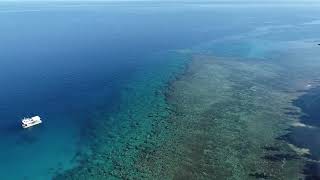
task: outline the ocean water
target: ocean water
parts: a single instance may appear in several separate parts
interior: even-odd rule
[[[93,142],[99,137],[90,136],[90,129],[94,129],[104,121],[110,122],[106,129],[118,138],[116,142],[107,140],[103,143],[110,149],[94,144],[94,149],[98,152],[102,151],[122,149],[129,140],[122,134],[139,133],[145,137],[149,132],[148,113],[162,110],[165,117],[165,104],[159,94],[177,74],[181,72],[194,54],[208,54],[222,57],[246,59],[269,60],[277,64],[290,64],[293,70],[287,74],[308,71],[299,77],[304,85],[317,76],[314,56],[318,55],[320,37],[318,33],[320,17],[317,13],[319,6],[286,5],[277,6],[239,5],[150,3],[61,3],[21,3],[2,3],[0,10],[0,116],[0,150],[0,179],[48,179],[80,165],[85,155],[90,156]],[[21,118],[40,114],[44,122],[40,126],[25,130],[20,125]],[[143,125],[141,129],[125,124],[130,118],[139,120]],[[293,50],[306,50],[302,54],[293,56],[289,53]],[[106,135],[107,131],[94,134]],[[129,161],[131,157],[120,157]],[[307,61],[298,61],[306,57]]]

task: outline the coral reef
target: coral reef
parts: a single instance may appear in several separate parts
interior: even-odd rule
[[[163,71],[145,68],[149,72],[140,72],[139,78],[129,83],[123,90],[121,97],[121,102],[116,112],[97,116],[90,129],[85,135],[90,140],[91,146],[87,153],[82,154],[77,167],[56,176],[55,179],[194,179],[300,179],[304,177],[303,171],[306,161],[306,153],[296,152],[300,147],[293,146],[287,143],[288,137],[294,124],[299,123],[300,109],[292,103],[299,96],[304,93],[305,84],[308,78],[314,76],[312,69],[316,68],[312,58],[302,67],[297,58],[290,58],[291,64],[284,60],[276,63],[275,60],[222,58],[209,55],[193,53],[192,61],[188,63],[183,72],[186,62],[176,60],[163,62]],[[188,58],[190,54],[180,58]],[[302,71],[301,68],[311,69]]]

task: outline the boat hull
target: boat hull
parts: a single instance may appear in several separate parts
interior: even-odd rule
[[[36,117],[28,118],[24,118],[22,121],[22,127],[26,129],[26,128],[30,128],[31,127],[42,123],[41,118],[38,116],[34,116]]]

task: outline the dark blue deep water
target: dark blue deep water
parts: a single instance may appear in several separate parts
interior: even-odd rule
[[[306,93],[293,102],[295,105],[301,108],[301,109],[304,114],[300,117],[302,123],[314,127],[307,130],[304,128],[293,128],[291,133],[288,134],[288,138],[289,142],[293,143],[305,148],[309,149],[311,153],[310,157],[314,160],[319,160],[320,158],[319,147],[320,149],[320,141],[319,139],[320,133],[318,128],[320,127],[320,110],[319,112],[320,106],[320,87],[315,87],[306,92]],[[318,179],[320,176],[320,167],[319,163],[311,162],[305,166],[304,172],[307,174],[307,179]]]
[[[99,4],[73,3],[69,4],[57,3],[2,3],[0,11],[0,81],[1,87],[0,100],[0,112],[1,116],[0,125],[1,152],[0,173],[1,179],[15,179],[30,178],[47,179],[58,171],[72,167],[74,163],[75,156],[85,144],[86,137],[81,136],[88,122],[93,118],[95,113],[101,111],[112,111],[118,102],[120,89],[125,83],[129,82],[135,72],[141,71],[146,63],[152,61],[160,61],[152,55],[175,49],[191,46],[204,40],[214,38],[220,34],[202,32],[202,26],[207,32],[208,22],[212,20],[207,17],[207,13],[191,14],[184,12],[187,10],[193,12],[193,8],[150,6],[126,4]],[[44,123],[40,126],[27,130],[22,129],[20,123],[21,118],[37,115],[42,117]],[[14,175],[10,172],[20,172]],[[225,34],[229,32],[219,32]]]
[[[264,51],[278,41],[290,40],[294,37],[299,40],[313,38],[316,33],[315,28],[295,29],[289,33],[285,30],[279,30],[282,25],[299,25],[317,20],[317,8],[294,6],[290,8],[256,7],[217,6],[207,5],[166,4],[98,3],[78,3],[2,3],[0,7],[0,165],[0,179],[49,179],[57,172],[74,167],[76,154],[86,147],[86,139],[82,133],[97,113],[116,111],[120,96],[119,92],[134,78],[136,74],[151,68],[162,71],[157,65],[166,62],[170,67],[169,55],[172,51],[191,48],[207,51],[205,43],[219,42],[219,46],[211,46],[212,53],[218,55],[248,57],[252,58],[263,56]],[[20,125],[20,118],[38,115],[44,120],[42,125],[26,130],[22,129]],[[246,36],[246,43],[230,43],[223,39]],[[299,36],[301,31],[306,32],[303,36]],[[266,37],[262,33],[269,33]]]

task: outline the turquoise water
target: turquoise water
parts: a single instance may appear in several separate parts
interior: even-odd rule
[[[193,53],[209,53],[217,56],[256,59],[271,59],[286,51],[288,46],[311,44],[320,40],[317,30],[320,26],[317,22],[320,18],[317,13],[318,7],[299,6],[281,7],[267,7],[223,6],[217,6],[213,4],[171,4],[159,3],[155,4],[107,3],[4,3],[0,10],[0,82],[1,86],[0,97],[0,143],[1,152],[0,179],[50,179],[55,175],[78,165],[80,156],[89,152],[93,141],[87,129],[100,125],[99,121],[109,121],[108,125],[113,135],[130,133],[129,127],[121,128],[122,123],[131,118],[146,121],[148,112],[160,108],[152,105],[166,104],[158,96],[177,73],[181,72]],[[40,115],[44,123],[40,126],[26,130],[20,129],[20,120],[24,116]],[[112,149],[122,148],[125,142],[120,141],[116,144],[105,144]],[[148,126],[141,130],[142,136],[147,135]]]

